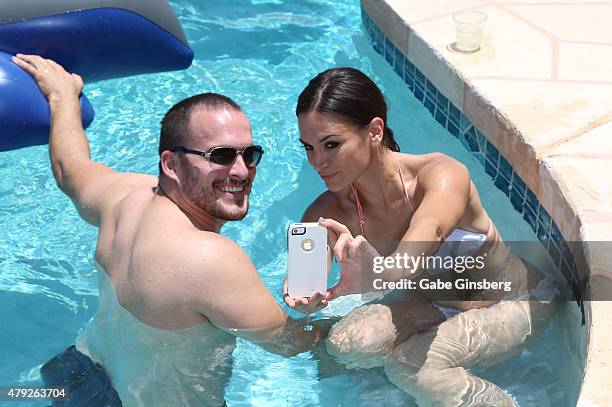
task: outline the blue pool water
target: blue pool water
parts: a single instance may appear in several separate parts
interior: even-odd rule
[[[222,231],[245,248],[271,292],[282,302],[280,292],[285,269],[285,230],[289,222],[298,220],[308,203],[324,189],[324,185],[308,164],[299,142],[294,110],[298,94],[314,74],[333,66],[354,66],[366,72],[380,85],[390,103],[390,122],[403,151],[415,153],[442,151],[466,163],[480,192],[483,203],[506,240],[537,240],[533,232],[462,145],[434,120],[380,56],[373,51],[362,27],[358,0],[295,1],[231,0],[209,2],[171,1],[197,57],[192,67],[185,71],[135,77],[86,85],[86,92],[98,115],[88,132],[94,158],[118,170],[156,174],[159,122],[164,112],[176,102],[195,93],[210,91],[226,94],[240,103],[252,122],[255,140],[267,150],[255,180],[250,212],[244,221],[227,225]],[[33,385],[39,383],[38,366],[73,342],[97,306],[97,283],[93,260],[96,230],[81,220],[67,198],[56,187],[49,166],[47,146],[0,153],[0,350],[0,385]],[[389,383],[380,369],[361,371],[319,379],[317,363],[308,352],[288,360],[268,353],[245,341],[240,341],[234,355],[234,372],[225,394],[230,406],[330,406],[413,405],[412,399]],[[575,406],[579,387],[574,374],[558,374],[574,371],[561,339],[561,323],[557,317],[542,336],[514,358],[479,373],[511,392],[522,405],[555,406]],[[343,299],[329,307],[326,313],[345,313],[359,300]]]

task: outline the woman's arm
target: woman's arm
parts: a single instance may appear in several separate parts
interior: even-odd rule
[[[393,282],[402,279],[416,279],[422,273],[424,261],[399,262],[395,259],[415,259],[433,255],[438,251],[442,242],[453,231],[464,215],[469,202],[470,190],[470,180],[468,171],[463,165],[449,157],[444,157],[424,167],[417,176],[417,195],[422,197],[408,228],[395,252],[385,257],[380,256],[375,249],[361,236],[353,237],[348,228],[343,224],[332,219],[325,219],[320,223],[327,228],[334,237],[335,244],[333,249],[335,257],[342,265],[341,281],[327,292],[326,299],[331,300],[339,296],[376,290],[372,283],[376,278],[386,282]],[[386,258],[391,258],[385,263]]]
[[[463,217],[469,202],[471,181],[466,167],[452,158],[445,157],[424,167],[417,176],[417,192],[422,198],[412,218],[408,229],[402,238],[402,242],[390,256],[404,258],[404,256],[411,258],[430,256],[435,254],[444,240],[456,227]],[[383,280],[388,281],[396,281],[402,278],[412,279],[418,277],[423,270],[423,262],[410,262],[418,266],[411,269],[404,267],[393,267],[383,273]]]

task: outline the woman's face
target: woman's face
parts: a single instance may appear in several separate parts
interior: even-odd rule
[[[372,147],[367,135],[368,127],[362,129],[358,126],[348,122],[337,116],[312,111],[298,115],[298,123],[301,136],[300,140],[306,151],[308,160],[324,181],[329,191],[334,192],[339,191],[347,187],[360,176],[370,163]]]

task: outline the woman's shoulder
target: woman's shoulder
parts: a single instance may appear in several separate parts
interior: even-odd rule
[[[307,208],[302,218],[303,221],[317,221],[319,217],[330,218],[338,220],[344,217],[345,208],[346,204],[337,193],[333,193],[329,191],[325,191],[316,198]]]
[[[431,152],[433,153],[417,154],[395,153],[398,155],[397,160],[403,165],[416,172],[418,172],[425,167],[429,167],[442,164],[458,165],[462,165],[459,161],[448,155],[438,152]]]
[[[467,169],[464,164],[452,157],[442,153],[436,152],[432,153],[422,154],[416,155],[400,154],[399,162],[415,175],[422,176],[433,172],[440,175],[447,173],[458,174],[467,173]]]
[[[400,154],[398,161],[417,181],[416,185],[422,187],[432,184],[437,184],[441,182],[446,184],[449,182],[469,185],[470,181],[470,175],[466,166],[459,161],[452,157],[442,153],[436,152],[432,153],[414,155],[406,154]]]

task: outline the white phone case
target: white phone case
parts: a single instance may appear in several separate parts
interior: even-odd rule
[[[325,293],[327,289],[327,229],[319,225],[315,222],[309,222],[305,223],[295,223],[290,225],[287,232],[288,240],[288,294],[292,297],[296,298],[301,297],[309,297],[315,292]],[[294,234],[295,230],[300,228],[304,228],[304,234]]]

